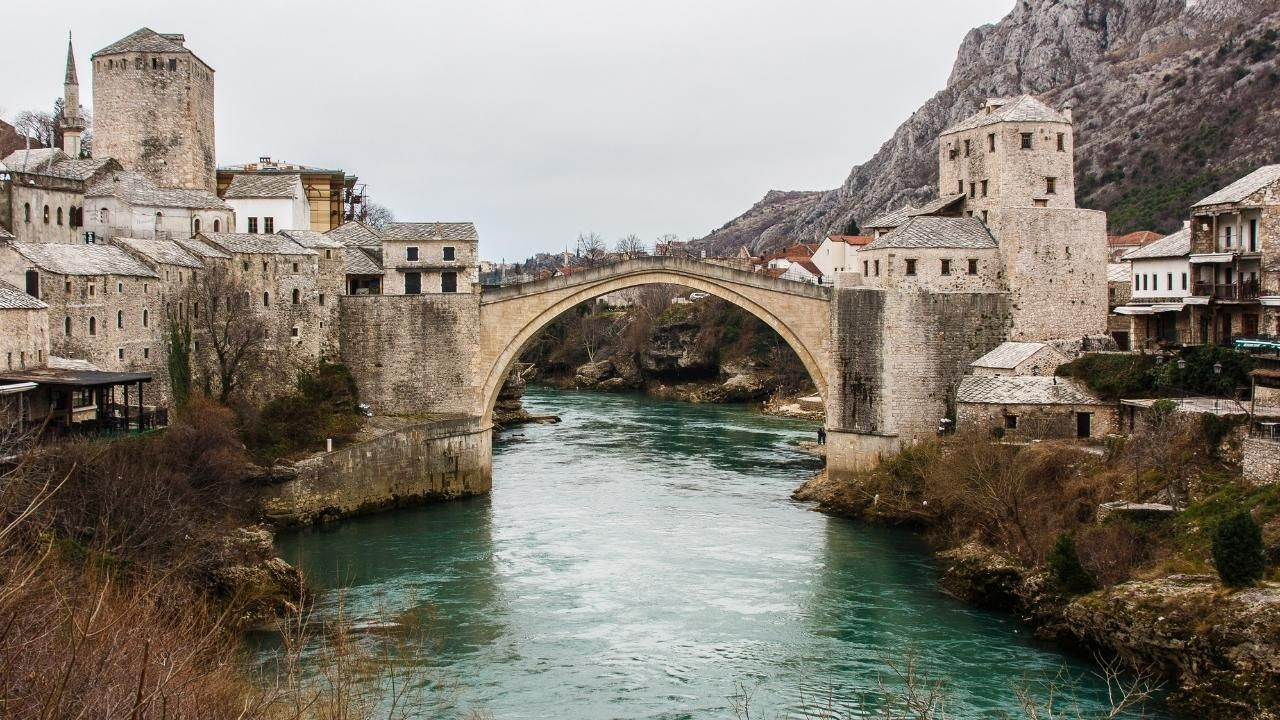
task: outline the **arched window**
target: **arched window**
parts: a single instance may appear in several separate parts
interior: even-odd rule
[[[50,221],[50,208],[47,204],[43,206],[43,223],[47,225]]]
[[[292,304],[296,305],[300,304],[300,290],[296,288],[292,290]]]
[[[155,213],[155,225],[157,230],[159,229],[163,219],[163,214],[159,211]]]
[[[122,329],[124,325],[124,313],[122,310],[117,312],[117,327]]]
[[[31,207],[29,203],[24,203],[24,222],[29,223],[31,222]]]
[[[88,324],[88,334],[91,336],[96,336],[96,317],[90,317]]]
[[[193,229],[192,236],[199,235],[201,227],[201,222],[199,218],[195,218],[193,221]]]
[[[149,310],[144,309],[142,313],[142,323],[143,327],[149,327]]]
[[[104,207],[99,210],[99,223],[104,225],[109,224],[110,220],[110,214],[109,209]]]
[[[220,232],[220,220],[216,218],[213,222],[213,232]]]
[[[56,210],[56,224],[60,226],[63,225],[63,210],[60,206]]]
[[[69,337],[72,333],[72,320],[69,316],[64,319],[64,334]]]
[[[269,292],[263,292],[263,306],[265,307],[269,306],[270,299],[269,298]]]

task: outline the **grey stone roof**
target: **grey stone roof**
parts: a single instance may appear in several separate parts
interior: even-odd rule
[[[155,32],[149,28],[143,27],[127,36],[97,51],[91,57],[106,54],[132,52],[188,52],[183,43],[185,39],[181,34],[163,34]]]
[[[1129,282],[1132,278],[1132,266],[1128,263],[1122,262],[1120,263],[1108,263],[1107,268],[1107,276],[1108,282]]]
[[[233,253],[256,254],[305,255],[316,255],[315,251],[303,247],[282,235],[270,235],[239,233],[202,233],[199,237],[226,251]]]
[[[971,367],[978,367],[1000,369],[1012,369],[1028,359],[1047,346],[1043,343],[1011,342],[1004,342],[988,353],[972,363]]]
[[[345,258],[345,273],[353,275],[382,275],[384,272],[380,262],[379,252],[371,248],[359,247],[349,247],[344,250]]]
[[[1191,237],[1190,228],[1184,228],[1179,231],[1124,254],[1120,260],[1128,261],[1139,259],[1183,257],[1189,256],[1191,251]]]
[[[1108,404],[1092,394],[1082,385],[1072,379],[1050,376],[966,376],[961,379],[956,398],[957,403],[1013,405],[1101,405]]]
[[[114,197],[132,206],[185,209],[210,209],[231,210],[230,206],[211,193],[191,190],[160,188],[139,173],[129,172],[115,172],[103,175],[91,182],[85,193],[86,197]]]
[[[0,281],[0,310],[38,310],[48,308],[47,304],[6,282]]]
[[[349,247],[361,246],[372,247],[381,246],[381,237],[379,233],[361,222],[352,220],[348,221],[326,233],[330,237]]]
[[[226,199],[257,198],[294,198],[301,194],[301,180],[298,174],[235,174],[223,195]]]
[[[1070,123],[1066,116],[1052,109],[1031,95],[1023,95],[1007,99],[989,99],[986,105],[975,114],[964,120],[942,131],[944,135],[1002,122],[1041,122]],[[1000,107],[992,107],[998,103]]]
[[[0,240],[10,240],[16,237],[2,226],[0,226]]]
[[[155,278],[159,276],[144,264],[118,247],[107,245],[93,245],[46,243],[13,243],[12,247],[31,263],[41,269],[57,274],[83,276],[112,275]]]
[[[1194,204],[1193,207],[1241,202],[1254,193],[1270,184],[1280,180],[1280,164],[1261,167],[1249,174]]]
[[[39,149],[27,150],[16,150],[3,160],[3,165],[15,172],[24,172],[35,175],[42,175],[83,181],[88,180],[104,168],[109,167],[118,169],[120,165],[110,158],[96,159],[74,159],[57,149]]]
[[[966,196],[962,193],[945,195],[940,197],[927,203],[920,208],[909,213],[912,216],[916,216],[933,215],[945,209],[961,200]]]
[[[201,258],[208,258],[229,259],[231,255],[220,249],[198,239],[195,238],[191,239],[176,239],[175,242],[191,254]]]
[[[911,205],[907,204],[897,209],[883,213],[873,218],[862,225],[861,229],[894,228],[904,223],[910,215],[914,214],[917,209]]]
[[[116,237],[113,242],[131,252],[155,263],[200,269],[204,267],[203,262],[196,256],[175,241],[167,240],[152,240]]]
[[[889,248],[948,248],[981,249],[996,248],[997,244],[984,224],[976,218],[964,217],[919,216],[910,218],[907,222],[863,247],[859,252]]]
[[[471,242],[478,242],[478,235],[473,223],[389,223],[381,234],[384,242],[421,242],[444,241],[464,243]]]
[[[343,244],[331,238],[326,234],[308,230],[282,230],[279,234],[289,238],[298,244],[304,247],[316,249],[333,248],[341,248],[345,247]]]

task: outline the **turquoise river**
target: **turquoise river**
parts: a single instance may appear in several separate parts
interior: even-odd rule
[[[767,417],[745,407],[694,405],[646,398],[532,388],[525,398],[528,410],[561,415],[563,423],[512,428],[495,437],[492,495],[354,519],[322,529],[280,535],[278,549],[320,588],[347,588],[323,596],[320,613],[333,612],[341,595],[344,612],[358,621],[415,613],[432,616],[430,656],[434,675],[454,685],[452,709],[423,709],[422,717],[465,717],[465,710],[480,710],[495,718],[734,718],[736,696],[749,692],[751,718],[805,717],[805,707],[864,698],[873,707],[878,678],[897,688],[888,666],[915,657],[921,677],[945,682],[947,718],[1021,718],[1016,689],[1045,693],[1048,684],[1068,678],[1076,685],[1074,718],[1097,716],[1107,688],[1090,665],[1034,641],[1008,617],[976,610],[938,591],[938,568],[923,542],[913,535],[824,516],[788,497],[821,464],[795,448],[797,440],[814,438],[817,425]],[[1146,717],[1170,717],[1148,706]]]

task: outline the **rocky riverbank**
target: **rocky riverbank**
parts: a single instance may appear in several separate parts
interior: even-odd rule
[[[1171,548],[1146,548],[1154,560],[1139,564],[1130,577],[1087,593],[1059,591],[1043,563],[1027,562],[995,548],[976,531],[955,534],[938,512],[929,510],[927,489],[905,483],[896,495],[872,474],[851,482],[834,482],[821,472],[794,492],[794,499],[816,503],[816,510],[869,522],[910,525],[933,539],[943,571],[940,585],[954,596],[980,607],[1014,614],[1040,637],[1100,658],[1119,660],[1126,668],[1161,679],[1175,710],[1217,718],[1280,719],[1280,584],[1272,582],[1234,592],[1224,588],[1212,574],[1178,571],[1182,567],[1193,569],[1197,549],[1182,554]],[[1177,533],[1208,535],[1204,509],[1213,505],[1212,498],[1183,511],[1184,518],[1153,534],[1174,549],[1194,545]],[[878,471],[905,478],[901,463],[921,463],[920,455],[891,460]],[[1112,562],[1126,553],[1120,542],[1102,549]],[[1092,521],[1100,528],[1127,528],[1113,519]],[[1271,557],[1276,555],[1275,527],[1268,527]],[[1074,531],[1077,537],[1091,537],[1087,529]],[[1063,506],[1059,513],[1071,512],[1074,508]]]

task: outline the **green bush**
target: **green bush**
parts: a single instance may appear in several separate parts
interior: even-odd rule
[[[1218,524],[1215,530],[1212,543],[1212,554],[1217,572],[1223,583],[1229,587],[1245,587],[1253,584],[1262,578],[1265,568],[1265,550],[1260,527],[1249,512],[1242,510],[1227,517]]]
[[[1050,580],[1057,589],[1068,594],[1083,594],[1095,589],[1096,585],[1092,577],[1082,565],[1078,554],[1074,534],[1063,533],[1058,536],[1052,549],[1047,557],[1047,561]]]
[[[348,441],[360,430],[360,418],[355,409],[359,399],[356,384],[348,369],[344,365],[322,364],[312,373],[300,373],[297,383],[297,392],[269,401],[254,418],[246,418],[242,432],[246,444],[260,463],[270,464],[281,458],[321,450],[326,439],[333,439],[336,445]]]
[[[1254,358],[1250,355],[1231,348],[1213,345],[1203,345],[1184,350],[1179,357],[1180,362],[1176,361],[1167,362],[1157,370],[1157,382],[1161,385],[1195,393],[1210,395],[1233,395],[1235,389],[1250,386],[1250,374],[1255,364]],[[1214,372],[1215,365],[1221,365],[1221,373]]]
[[[1154,372],[1155,362],[1151,355],[1123,354],[1093,354],[1085,355],[1058,368],[1057,375],[1082,380],[1096,393],[1105,399],[1148,397],[1154,394],[1156,387]]]

